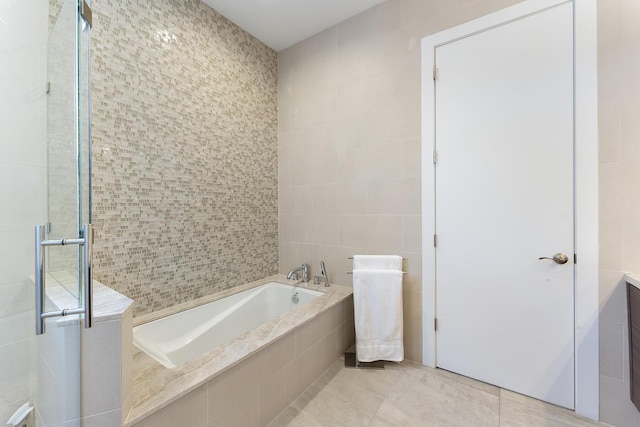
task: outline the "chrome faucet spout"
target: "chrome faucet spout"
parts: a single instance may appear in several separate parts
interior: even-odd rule
[[[293,277],[297,276],[297,272],[302,272],[302,281],[306,284],[309,280],[309,265],[305,263],[306,264],[303,264],[299,267],[292,269],[287,275],[287,279],[291,279]]]

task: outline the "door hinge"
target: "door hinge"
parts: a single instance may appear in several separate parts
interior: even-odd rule
[[[434,149],[433,152],[433,163],[436,164],[438,163],[438,154],[437,150]]]
[[[434,318],[434,331],[437,331],[438,329],[438,323],[437,318]]]
[[[433,241],[434,247],[437,247],[437,234],[434,234],[434,239]]]
[[[46,84],[46,94],[49,94],[51,89],[51,84],[52,83],[48,82]]]
[[[437,78],[438,74],[436,66],[434,64],[433,71],[433,80],[435,81]]]
[[[91,9],[85,0],[83,0],[81,4],[79,5],[80,9],[80,14],[84,21],[88,24],[89,28],[93,27],[92,26],[92,11]]]
[[[574,254],[574,264],[577,264],[577,254]]]

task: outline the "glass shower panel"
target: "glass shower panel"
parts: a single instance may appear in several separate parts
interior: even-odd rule
[[[81,2],[77,0],[49,0],[49,33],[47,59],[47,214],[46,239],[50,241],[64,239],[83,239],[83,224],[90,223],[90,114],[89,29],[80,15]],[[62,317],[53,317],[45,319],[45,334],[36,336],[34,368],[37,388],[32,393],[39,423],[44,426],[58,425],[75,426],[81,424],[80,354],[81,324],[77,315]],[[45,295],[44,312],[83,307],[84,271],[82,245],[73,244],[42,247],[46,254],[44,285]]]
[[[78,87],[79,76],[77,55],[78,45],[77,0],[58,0],[51,7],[48,61],[48,227],[47,239],[51,240],[77,237],[81,222],[81,211],[80,162],[83,154],[81,140],[79,133],[80,123],[80,111],[75,112],[80,101]],[[80,299],[81,267],[79,263],[78,246],[48,248],[46,267],[49,279],[55,279],[75,298]]]

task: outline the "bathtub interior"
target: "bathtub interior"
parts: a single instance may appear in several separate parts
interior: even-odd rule
[[[277,283],[269,283],[264,285],[182,312],[135,327],[133,332],[134,344],[164,366],[168,368],[174,368],[220,345],[228,342],[274,318],[303,305],[322,295],[320,291]]]

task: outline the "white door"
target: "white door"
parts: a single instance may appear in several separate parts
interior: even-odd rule
[[[573,5],[566,3],[436,48],[435,121],[437,159],[436,170],[436,276],[437,366],[568,408],[574,408],[574,321],[573,93]],[[539,257],[551,257],[557,253],[567,254],[568,262],[561,264]]]

